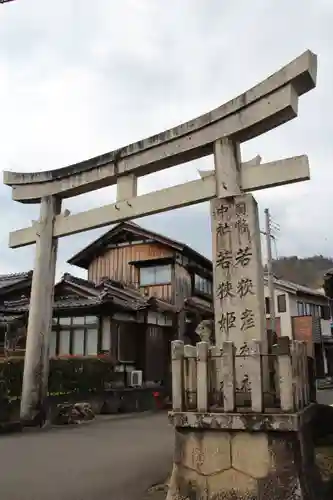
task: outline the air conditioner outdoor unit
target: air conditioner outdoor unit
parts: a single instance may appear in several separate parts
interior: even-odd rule
[[[133,387],[138,387],[142,386],[143,380],[143,374],[141,370],[134,370],[129,373],[129,385]]]

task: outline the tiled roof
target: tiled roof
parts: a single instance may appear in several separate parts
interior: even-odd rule
[[[14,323],[24,318],[25,316],[24,314],[14,315],[0,313],[0,324],[3,324]]]
[[[135,311],[138,311],[150,307],[166,312],[176,312],[177,310],[174,306],[162,300],[153,297],[149,298],[144,297],[134,286],[124,284],[122,282],[107,278],[102,279],[100,283],[96,285],[94,282],[78,278],[68,273],[63,276],[63,282],[71,283],[89,291],[95,295],[101,297],[103,302],[110,302],[124,309]]]
[[[11,286],[19,283],[28,279],[32,277],[32,275],[33,271],[29,271],[27,272],[17,273],[0,275],[0,290]]]
[[[287,288],[297,294],[313,295],[323,297],[325,297],[325,292],[320,289],[314,289],[286,280],[280,279],[276,277],[274,277],[274,284],[278,287]],[[268,278],[266,274],[265,277],[265,282],[267,282]]]
[[[174,306],[159,299],[151,298],[146,298],[136,289],[130,286],[127,286],[120,282],[108,279],[103,280],[100,284],[96,285],[95,283],[66,273],[56,287],[63,284],[73,285],[74,290],[79,288],[83,296],[78,295],[55,295],[54,310],[96,306],[109,303],[121,309],[134,312],[148,308],[165,312],[176,312],[177,310]],[[8,301],[4,300],[3,304],[0,308],[1,312],[20,313],[29,311],[29,298],[24,297],[20,299]]]

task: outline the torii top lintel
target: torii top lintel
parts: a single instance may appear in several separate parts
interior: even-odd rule
[[[181,125],[119,149],[73,165],[48,171],[30,173],[4,172],[4,184],[13,187],[13,199],[25,203],[38,203],[43,196],[56,195],[63,199],[115,184],[120,176],[130,174],[141,176],[202,157],[212,153],[214,141],[222,137],[230,136],[241,143],[280,125],[297,116],[298,97],[315,87],[317,72],[317,56],[308,50],[268,78],[234,99],[207,113]]]

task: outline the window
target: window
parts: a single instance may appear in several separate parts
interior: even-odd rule
[[[59,324],[62,325],[70,325],[71,323],[71,318],[69,317],[60,317],[59,320]],[[57,318],[54,318],[55,322],[57,322]]]
[[[321,312],[320,317],[325,320],[329,320],[330,318],[330,309],[328,305],[323,305],[325,306],[320,306]]]
[[[72,343],[72,354],[74,355],[83,356],[85,353],[84,347],[85,335],[85,330],[83,329],[74,329],[72,333],[73,342]]]
[[[297,301],[297,314],[298,316],[302,316],[305,315],[305,309],[304,305],[305,306],[303,302]]]
[[[57,344],[57,333],[54,329],[53,331],[52,329],[51,334],[49,348],[49,356],[52,357],[56,356]]]
[[[310,313],[313,317],[317,318],[321,316],[320,306],[315,304],[310,304]]]
[[[88,355],[97,355],[98,341],[98,330],[96,329],[89,329],[86,338],[86,345],[85,354]]]
[[[63,355],[74,355],[78,356],[97,355],[98,351],[99,332],[98,325],[99,325],[97,316],[78,316],[74,317],[67,317],[53,318],[53,324],[52,335],[50,341],[50,356]]]
[[[197,274],[195,274],[194,277],[194,292],[199,293],[197,292],[207,295],[212,295],[212,281]]]
[[[61,329],[59,333],[59,349],[58,354],[61,355],[65,355],[70,354],[70,330],[67,330]]]
[[[85,323],[85,317],[83,316],[79,317],[74,317],[72,318],[73,324],[74,325],[84,325]]]
[[[270,314],[270,301],[269,297],[265,297],[265,308],[266,314]]]
[[[167,284],[171,282],[171,265],[163,265],[159,266],[146,267],[140,268],[140,286],[147,286],[152,285]]]
[[[279,294],[277,297],[277,304],[278,312],[282,313],[286,312],[286,295],[284,294]]]

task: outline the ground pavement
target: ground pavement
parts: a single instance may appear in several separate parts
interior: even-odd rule
[[[1,500],[141,500],[150,485],[164,481],[171,469],[172,463],[174,429],[168,425],[166,412],[156,414],[142,414],[98,421],[69,428],[62,427],[40,432],[30,431],[22,434],[4,435],[0,436],[0,476]]]

